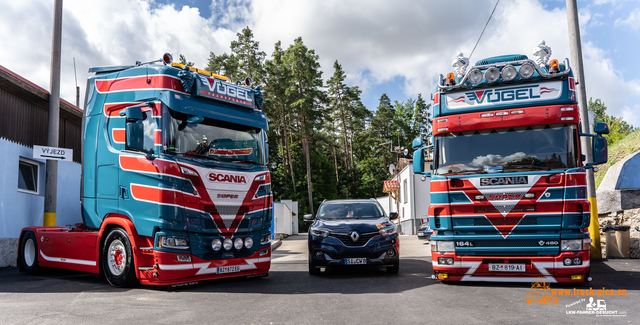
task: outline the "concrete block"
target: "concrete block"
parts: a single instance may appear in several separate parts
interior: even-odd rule
[[[0,267],[15,266],[17,262],[18,238],[0,238]]]

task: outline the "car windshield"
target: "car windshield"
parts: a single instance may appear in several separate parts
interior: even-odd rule
[[[490,173],[495,172],[545,170],[573,168],[577,166],[577,156],[575,138],[575,126],[564,124],[548,125],[493,129],[466,132],[448,133],[437,137],[436,144],[437,166],[437,174]]]
[[[349,203],[326,203],[321,206],[318,212],[318,218],[326,220],[349,219],[356,219],[379,218],[384,216],[384,213],[376,203],[364,202],[351,202]]]
[[[258,128],[254,128],[217,120],[205,118],[199,123],[188,123],[187,120],[192,116],[178,112],[165,107],[165,113],[163,113],[163,149],[165,153],[223,161],[239,162],[264,165],[265,161],[263,151],[263,132]]]

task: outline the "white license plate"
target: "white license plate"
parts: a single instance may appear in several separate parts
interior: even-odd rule
[[[236,266],[228,266],[218,267],[218,271],[216,272],[219,274],[228,273],[239,272],[240,270],[240,266],[238,265],[234,265]]]
[[[418,237],[423,237],[424,235],[424,233],[418,233]]]
[[[367,258],[345,258],[344,263],[346,265],[352,265],[367,264]]]
[[[526,265],[524,264],[489,264],[489,271],[510,272],[526,272]]]

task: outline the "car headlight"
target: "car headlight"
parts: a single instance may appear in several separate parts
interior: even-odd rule
[[[233,243],[231,239],[230,238],[226,238],[223,243],[223,246],[225,250],[230,250],[232,247]]]
[[[240,238],[236,238],[234,242],[234,245],[235,249],[239,250],[243,247],[243,243],[244,244],[242,239]]]
[[[163,248],[178,249],[184,250],[189,249],[189,243],[187,239],[185,238],[176,237],[170,236],[159,236],[159,247]]]
[[[251,237],[247,237],[244,242],[245,247],[248,249],[250,249],[253,245],[253,239]]]
[[[454,241],[436,241],[436,251],[443,252],[454,252],[455,250],[455,248]]]
[[[395,225],[391,225],[391,226],[386,227],[379,230],[379,232],[381,235],[386,237],[397,233],[397,228]]]
[[[569,240],[562,240],[561,243],[561,251],[581,251],[583,247],[583,243],[582,239],[573,239]]]
[[[270,239],[271,235],[270,233],[267,235],[262,237],[260,241],[260,245],[266,245],[270,243],[271,237]]]
[[[328,230],[317,228],[313,228],[315,229],[310,229],[311,233],[312,236],[317,237],[325,238],[329,236],[330,232]]]
[[[222,241],[219,239],[214,239],[212,242],[212,249],[215,251],[219,251],[222,247]]]

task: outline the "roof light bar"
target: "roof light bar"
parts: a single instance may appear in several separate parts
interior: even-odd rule
[[[503,80],[508,81],[514,80],[518,73],[516,69],[516,68],[511,65],[506,65],[502,70],[501,75],[503,79]]]

